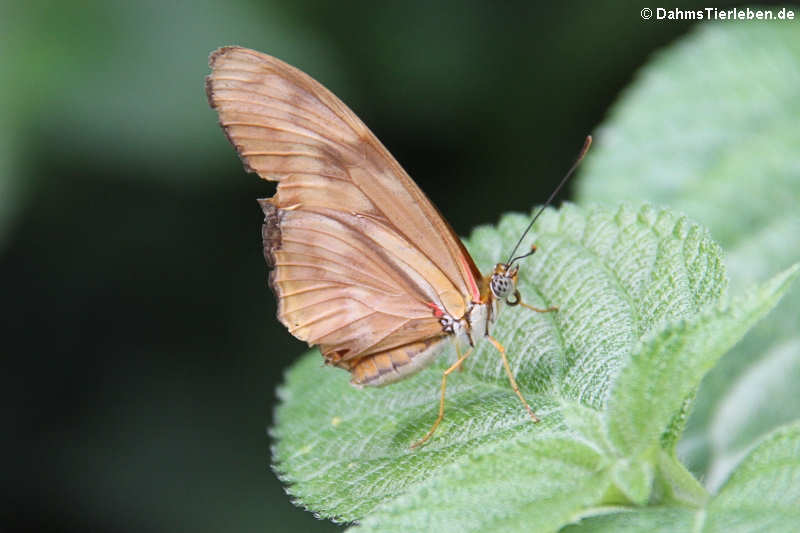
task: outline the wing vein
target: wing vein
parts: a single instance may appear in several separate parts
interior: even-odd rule
[[[291,260],[293,261],[281,262],[282,261],[276,262],[276,267],[279,266],[291,267],[291,266],[307,268],[313,268],[325,270],[329,272],[346,276],[349,274],[345,271],[328,268],[319,264],[300,262],[302,261]],[[398,297],[400,294],[387,292],[391,287],[382,280],[381,280],[363,272],[358,273],[363,274],[370,279],[387,288],[381,290],[387,294],[391,294]],[[288,252],[294,255],[301,255],[314,258],[321,258],[318,256],[295,252]],[[332,264],[340,266],[346,266],[337,262],[330,261]],[[351,285],[358,285],[355,282]]]
[[[279,102],[290,108],[297,109],[297,106],[288,101],[269,94],[260,93],[253,91],[246,91],[239,88],[226,87],[219,90],[233,92],[249,92],[266,98],[263,101],[255,102],[237,98],[216,97],[215,102],[224,102],[241,103],[266,109],[271,110],[294,117],[301,118],[309,122],[323,127],[326,129],[335,129],[335,126],[327,118],[312,111],[304,108],[304,114],[294,113],[276,105],[270,105],[271,102]],[[267,116],[273,118],[278,118],[268,114],[251,111],[237,110],[237,112],[244,112],[261,116]],[[353,135],[358,135],[354,131]]]
[[[289,106],[296,107],[291,101],[280,98],[244,87],[221,87],[219,90],[234,92],[239,92],[252,94],[263,98],[267,98],[281,102]],[[324,122],[328,120],[326,118],[310,109],[304,109],[308,114],[317,118]],[[213,80],[234,81],[243,81],[241,80],[215,76]],[[215,101],[226,101],[224,98],[215,98]],[[244,83],[252,84],[252,81],[248,81]],[[254,102],[243,101],[247,103],[253,104]],[[265,105],[262,101],[259,105]]]

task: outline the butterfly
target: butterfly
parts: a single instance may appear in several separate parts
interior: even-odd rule
[[[230,45],[210,54],[211,74],[205,79],[209,105],[217,111],[222,128],[248,171],[277,184],[275,196],[258,200],[265,218],[262,228],[264,258],[272,269],[268,281],[277,298],[277,318],[295,337],[319,348],[326,363],[350,371],[353,386],[383,386],[407,377],[428,365],[449,341],[455,342],[458,358],[442,375],[438,416],[428,433],[411,445],[413,449],[431,438],[443,419],[447,377],[464,363],[478,341],[486,338],[500,354],[509,382],[533,421],[539,421],[522,394],[511,371],[504,346],[490,334],[503,304],[521,305],[537,312],[556,311],[555,307],[540,309],[523,303],[516,287],[519,273],[518,261],[536,250],[514,257],[522,237],[507,260],[483,276],[463,244],[443,216],[364,123],[336,96],[305,73],[269,55]],[[547,202],[547,206],[575,168],[592,140],[589,136],[580,157]]]

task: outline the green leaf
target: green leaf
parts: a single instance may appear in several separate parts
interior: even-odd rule
[[[632,459],[624,458],[616,462],[610,470],[611,479],[614,485],[624,496],[627,501],[637,505],[642,505],[646,503],[650,495],[654,477],[654,468],[650,461],[640,458],[634,458]]]
[[[707,529],[711,531],[752,531],[789,532],[796,531],[800,520],[800,447],[800,419],[775,431],[762,441],[736,468],[715,498],[709,503],[706,521]]]
[[[531,239],[541,248],[521,273],[521,292],[526,299],[536,298],[537,305],[558,305],[561,311],[550,316],[560,331],[556,330],[559,354],[554,357],[546,346],[538,349],[539,339],[529,325],[537,317],[508,310],[503,315],[511,335],[510,346],[533,344],[541,356],[520,367],[523,381],[530,374],[537,380],[530,385],[543,392],[558,386],[558,395],[596,407],[601,406],[613,376],[641,336],[665,320],[690,316],[709,303],[717,301],[724,290],[727,282],[719,248],[703,228],[671,212],[646,205],[637,210],[627,205],[615,210],[592,208],[585,210],[567,204],[557,215],[550,211],[540,220]],[[507,253],[508,244],[516,240],[529,218],[511,215],[503,218],[497,231],[487,227],[477,229],[470,241],[470,252],[485,272]],[[492,375],[499,384],[505,382],[502,366],[487,345],[468,365],[482,375]]]
[[[562,403],[560,410],[566,424],[574,437],[594,446],[604,454],[610,456],[614,454],[615,449],[608,436],[606,421],[601,412],[595,409],[587,407],[575,402],[569,402],[567,401]]]
[[[684,399],[695,391],[704,375],[711,369],[720,357],[742,338],[745,333],[775,305],[797,276],[798,264],[759,287],[729,302],[690,318],[666,324],[660,330],[645,338],[633,353],[630,363],[622,370],[609,398],[607,416],[611,441],[626,455],[636,457],[653,445],[666,429],[672,417],[682,410]]]
[[[697,531],[694,527],[696,512],[690,509],[682,507],[649,507],[640,509],[629,509],[621,511],[616,510],[607,514],[600,514],[583,519],[580,523],[562,529],[562,533],[640,533],[644,531],[651,533],[667,533]]]
[[[800,127],[800,35],[794,23],[776,22],[699,24],[689,36],[656,56],[640,73],[615,106],[597,136],[577,184],[579,202],[652,201],[678,209],[707,225],[727,252],[727,264],[734,288],[746,286],[800,261]],[[699,392],[679,451],[712,488],[719,486],[738,459],[766,431],[794,418],[800,410],[800,396],[794,392],[800,372],[800,330],[796,327],[800,309],[800,290],[794,289],[767,320],[761,323],[707,376]],[[678,431],[684,422],[676,420]]]
[[[777,532],[795,532],[800,520],[800,419],[776,430],[761,441],[736,468],[721,490],[701,509],[662,506],[633,510],[615,511],[584,518],[580,523],[563,529],[564,533],[589,533],[637,531],[659,532],[690,531],[716,533],[764,531]]]
[[[555,531],[564,524],[573,521],[581,510],[597,501],[609,486],[608,476],[603,472],[604,457],[585,444],[568,438],[540,438],[534,433],[528,432],[515,439],[495,444],[492,448],[466,455],[432,478],[395,500],[379,507],[356,530],[360,532],[379,531],[435,531],[439,532],[526,531]]]
[[[419,450],[409,450],[409,444],[423,435],[436,418],[441,371],[454,356],[452,349],[433,368],[386,388],[357,390],[349,386],[347,374],[324,366],[317,351],[306,354],[287,374],[273,430],[275,467],[298,503],[323,516],[340,521],[364,520],[372,511],[389,513],[427,500],[426,513],[436,513],[434,502],[442,502],[441,513],[448,513],[451,505],[466,516],[473,503],[485,500],[486,486],[504,486],[506,477],[519,472],[517,490],[542,490],[538,507],[550,509],[553,524],[573,514],[611,483],[610,465],[625,459],[597,437],[607,431],[598,425],[594,411],[603,408],[613,379],[643,339],[662,329],[664,323],[688,319],[719,300],[726,284],[719,251],[704,229],[685,218],[651,206],[583,209],[569,204],[559,211],[548,210],[537,224],[533,238],[540,250],[522,266],[519,287],[526,301],[537,306],[559,305],[558,313],[538,314],[519,308],[505,309],[492,332],[508,349],[510,362],[520,387],[543,421],[533,425],[509,386],[499,357],[488,343],[481,343],[465,365],[465,371],[452,374],[448,382],[445,420],[431,441]],[[466,243],[477,262],[485,270],[501,259],[529,221],[527,215],[504,216],[497,228],[480,227]],[[536,519],[537,507],[510,500],[493,518],[509,526]],[[632,470],[618,467],[617,479],[631,499],[641,501],[650,482],[641,483],[634,471],[647,473],[651,467],[641,463]],[[552,493],[547,503],[545,486],[556,482],[591,487],[589,492]],[[467,471],[481,471],[482,484],[467,483]],[[527,453],[541,455],[542,470],[533,470]],[[547,450],[556,442],[560,443],[552,457]],[[463,490],[452,485],[463,479]]]

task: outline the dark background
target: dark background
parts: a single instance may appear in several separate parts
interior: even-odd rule
[[[6,485],[0,529],[68,531],[286,531],[335,529],[292,505],[271,470],[268,431],[281,374],[306,347],[278,324],[260,247],[261,212],[254,199],[271,195],[274,186],[244,172],[206,103],[203,85],[209,51],[224,44],[240,44],[276,55],[310,73],[343,99],[371,127],[463,236],[475,225],[495,222],[502,212],[526,209],[543,200],[574,158],[582,142],[651,54],[690,29],[690,24],[641,20],[639,3],[430,2],[236,2],[56,2],[6,3],[0,16],[0,246],[1,326],[7,370],[3,373]]]

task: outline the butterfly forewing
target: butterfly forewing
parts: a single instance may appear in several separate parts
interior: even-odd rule
[[[430,355],[445,335],[432,305],[458,319],[463,316],[470,302],[480,299],[478,270],[451,228],[417,186],[370,131],[337,97],[304,73],[268,55],[237,47],[226,47],[211,54],[207,91],[210,103],[218,111],[221,124],[248,169],[279,183],[274,197],[260,201],[266,215],[264,234],[265,254],[274,267],[270,280],[278,298],[278,318],[299,338],[318,345],[329,362],[351,370],[356,382],[370,383],[404,365],[415,366]]]

